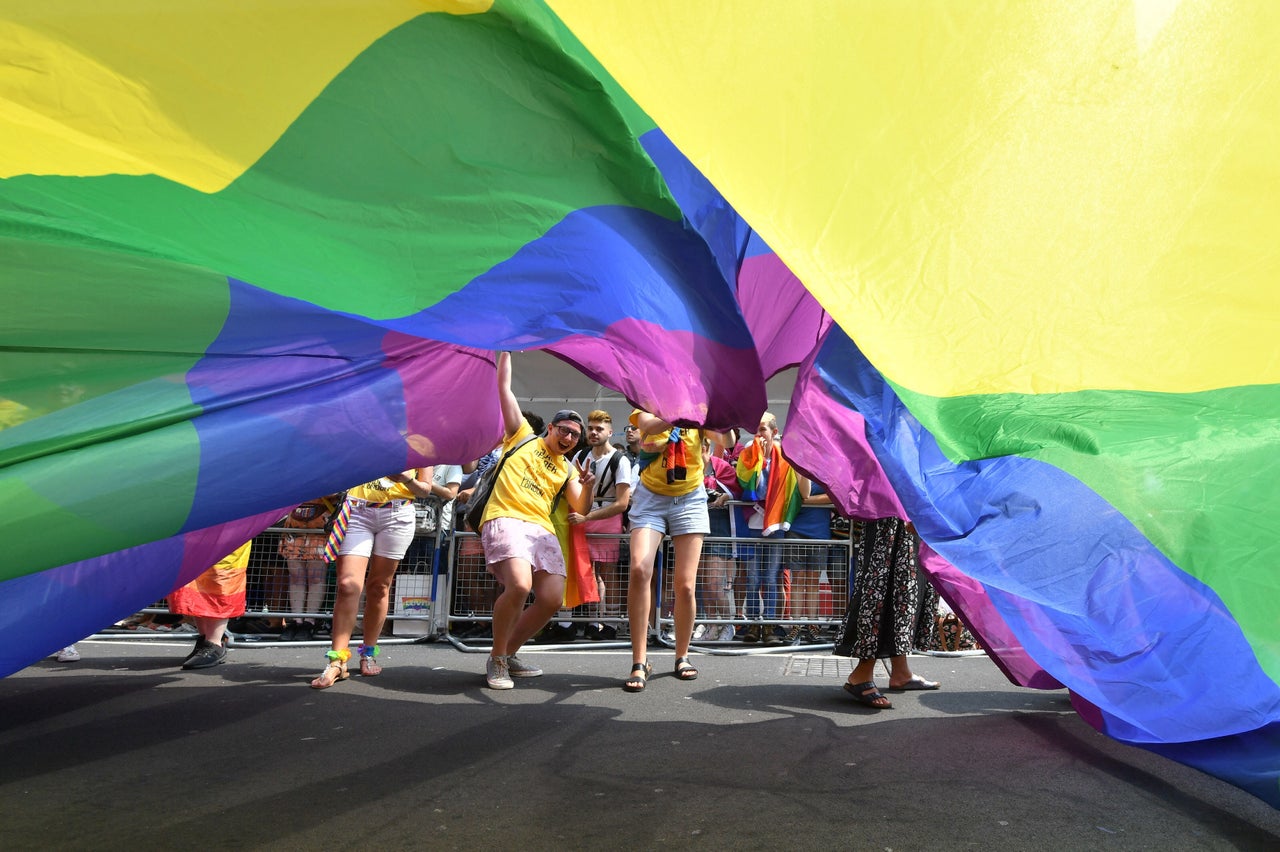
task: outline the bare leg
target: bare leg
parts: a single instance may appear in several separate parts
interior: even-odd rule
[[[348,647],[356,623],[361,593],[364,587],[365,577],[370,561],[368,557],[352,555],[344,555],[339,557],[337,572],[337,594],[334,607],[331,648],[337,652]]]
[[[348,648],[354,628],[366,571],[369,564],[368,557],[353,555],[341,555],[339,559],[337,569],[337,593],[334,607],[331,640],[331,651],[340,653]],[[326,666],[325,671],[310,683],[314,688],[324,688],[333,684],[341,672],[333,666]]]
[[[220,644],[226,629],[229,623],[229,619],[222,619],[207,617],[194,617],[198,631],[205,640],[213,644]]]
[[[370,560],[365,592],[365,603],[362,627],[362,644],[370,648],[376,646],[386,619],[389,603],[389,592],[392,579],[399,564],[399,560],[382,556],[374,555]],[[374,677],[382,671],[373,654],[362,656],[361,663],[361,674]]]
[[[508,649],[532,586],[532,568],[527,560],[513,557],[494,563],[490,568],[495,578],[503,587],[493,607],[493,643],[491,655],[495,659],[510,654]],[[557,600],[554,606],[559,607],[561,601]]]
[[[503,653],[508,656],[517,653],[520,647],[527,642],[545,626],[560,607],[564,596],[565,577],[541,571],[533,573],[532,582],[534,601],[521,612],[512,630]]]
[[[652,599],[651,586],[655,554],[664,534],[656,530],[645,528],[636,528],[631,531],[630,549],[631,555],[631,565],[628,583],[627,610],[633,656],[633,663],[644,663],[647,657],[647,649],[649,616]]]
[[[673,581],[675,633],[675,652],[677,658],[687,656],[694,626],[696,603],[695,595],[698,566],[701,555],[703,535],[699,533],[681,535],[674,538],[675,551]]]

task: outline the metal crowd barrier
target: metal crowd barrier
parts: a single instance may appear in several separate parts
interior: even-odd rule
[[[740,535],[735,523],[729,537],[705,537],[698,575],[695,647],[706,653],[751,653],[792,650],[801,643],[816,650],[830,647],[848,597],[853,542],[847,539],[818,540]],[[463,651],[488,651],[497,584],[486,570],[478,535],[461,532],[447,535],[418,534],[395,576],[388,613],[389,634],[401,641],[448,641]],[[334,565],[326,564],[326,596],[317,611],[296,611],[289,604],[289,566],[281,554],[282,537],[297,531],[274,526],[256,537],[250,554],[245,616],[232,622],[230,632],[240,641],[278,641],[281,619],[313,618],[323,627],[331,616],[335,586]],[[625,591],[629,574],[629,536],[589,535],[590,540],[618,540],[618,563],[606,569],[604,605],[587,604],[573,611],[561,610],[536,642],[545,649],[629,646]],[[673,646],[672,542],[666,538],[655,561],[653,607],[648,628],[653,642]],[[757,571],[767,571],[773,565],[779,582],[770,616],[770,601],[755,593],[750,582]],[[168,631],[113,631],[106,635],[169,635]],[[154,614],[169,612],[163,599],[142,611]],[[728,613],[716,609],[725,592],[733,597]],[[708,584],[722,584],[720,597]],[[322,630],[316,641],[328,641]]]
[[[321,629],[316,641],[328,642],[326,629],[331,618],[336,590],[335,564],[324,564],[325,593],[320,606],[312,611],[296,610],[290,605],[288,561],[280,554],[284,537],[297,534],[298,530],[272,526],[255,537],[249,555],[245,615],[232,621],[228,630],[238,642],[270,642],[278,639],[283,626],[282,620],[313,619]],[[388,621],[394,637],[405,637],[407,641],[437,637],[443,633],[446,622],[435,605],[444,587],[445,558],[449,537],[422,533],[416,535],[394,578],[388,610]],[[160,628],[131,629],[114,627],[95,635],[101,638],[126,636],[163,638],[175,634],[175,630]],[[161,615],[169,613],[167,599],[163,598],[140,611],[144,614]]]
[[[735,521],[731,520],[731,537],[705,537],[698,572],[694,647],[705,653],[762,653],[793,650],[801,644],[814,650],[830,649],[848,597],[853,542],[847,539],[818,540],[740,535]],[[478,537],[472,533],[458,533],[449,540],[447,583],[441,609],[442,637],[462,651],[489,651],[492,608],[499,587],[486,570]],[[605,569],[603,606],[587,604],[573,610],[561,610],[534,642],[544,649],[630,646],[626,606],[629,571],[629,536],[589,534],[588,540],[618,540],[619,557],[614,570]],[[674,615],[672,571],[674,546],[668,537],[658,551],[654,573],[654,609],[648,620],[651,641],[673,648]],[[752,602],[751,574],[777,564],[778,589],[772,617],[765,617],[767,603],[758,597]],[[718,599],[708,583],[728,582],[732,601],[728,615],[711,609]],[[609,628],[588,634],[594,624]]]

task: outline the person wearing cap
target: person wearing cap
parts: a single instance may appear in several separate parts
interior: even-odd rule
[[[516,651],[546,625],[562,604],[568,569],[550,516],[562,492],[571,512],[588,513],[594,476],[590,464],[572,465],[566,457],[579,443],[585,430],[581,415],[567,408],[553,415],[545,432],[536,437],[511,389],[511,354],[500,353],[497,360],[499,399],[505,429],[502,451],[505,457],[482,516],[479,533],[485,556],[486,568],[503,587],[493,607],[493,646],[486,668],[486,683],[492,689],[511,689],[514,677],[537,677],[543,670],[519,660]],[[531,591],[535,597],[532,603],[524,607]]]
[[[699,671],[687,659],[695,618],[695,589],[703,539],[710,531],[706,492],[703,486],[703,437],[718,445],[724,444],[724,435],[692,427],[677,427],[652,414],[634,409],[629,420],[640,432],[641,470],[629,509],[631,562],[628,589],[628,613],[633,659],[632,670],[622,688],[633,693],[644,690],[653,667],[647,661],[648,624],[652,597],[651,583],[655,557],[664,535],[670,535],[674,548],[673,584],[675,631],[675,675],[682,680],[696,680]]]

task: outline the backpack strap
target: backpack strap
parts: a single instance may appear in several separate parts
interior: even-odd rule
[[[554,497],[549,515],[554,515],[558,507],[559,502],[563,496],[569,482],[573,475],[572,472],[569,477],[564,481]]]
[[[616,485],[617,470],[620,464],[622,452],[614,447],[607,463],[604,473],[597,482],[595,492],[595,500],[598,502],[602,501],[604,493],[609,487]]]

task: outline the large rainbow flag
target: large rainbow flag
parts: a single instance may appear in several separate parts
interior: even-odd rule
[[[417,463],[465,461],[485,453],[500,431],[491,351],[547,348],[641,404],[688,422],[734,423],[756,416],[765,396],[753,343],[725,277],[702,238],[689,227],[632,128],[635,105],[612,87],[554,16],[537,3],[361,2],[312,8],[294,3],[226,2],[173,5],[156,0],[98,14],[72,3],[0,5],[0,53],[12,59],[0,81],[0,279],[6,292],[0,376],[0,502],[12,547],[0,574],[0,673],[8,673],[180,585],[296,502]]]
[[[1272,337],[1278,324],[1280,81],[1267,72],[1280,17],[1271,4],[955,2],[802,4],[572,1],[508,2],[138,2],[113,10],[0,0],[0,228],[0,502],[12,555],[0,569],[0,674],[6,674],[180,586],[299,501],[418,462],[469,460],[498,435],[491,350],[546,348],[648,409],[688,424],[754,425],[764,405],[764,377],[803,360],[795,405],[814,402],[807,442],[860,434],[876,470],[833,470],[843,493],[904,510],[950,567],[952,595],[983,611],[1006,671],[1019,683],[1069,687],[1083,716],[1110,735],[1206,769],[1280,806],[1280,585],[1272,518],[1280,502],[1280,362]]]
[[[1109,734],[1195,762],[1280,806],[1280,645],[1278,547],[1272,518],[1280,508],[1280,360],[1273,338],[1280,321],[1279,78],[1265,70],[1280,31],[1280,8],[1272,4],[951,2],[803,4],[693,4],[663,0],[640,4],[556,0],[556,12],[829,312],[881,379],[849,400],[892,427],[881,457],[928,542],[969,576],[1005,576],[1027,607],[1004,598],[1002,609],[1037,662],[1100,711],[1084,713]],[[1002,483],[962,488],[928,473],[998,471]],[[853,350],[843,350],[829,369],[854,370]]]

